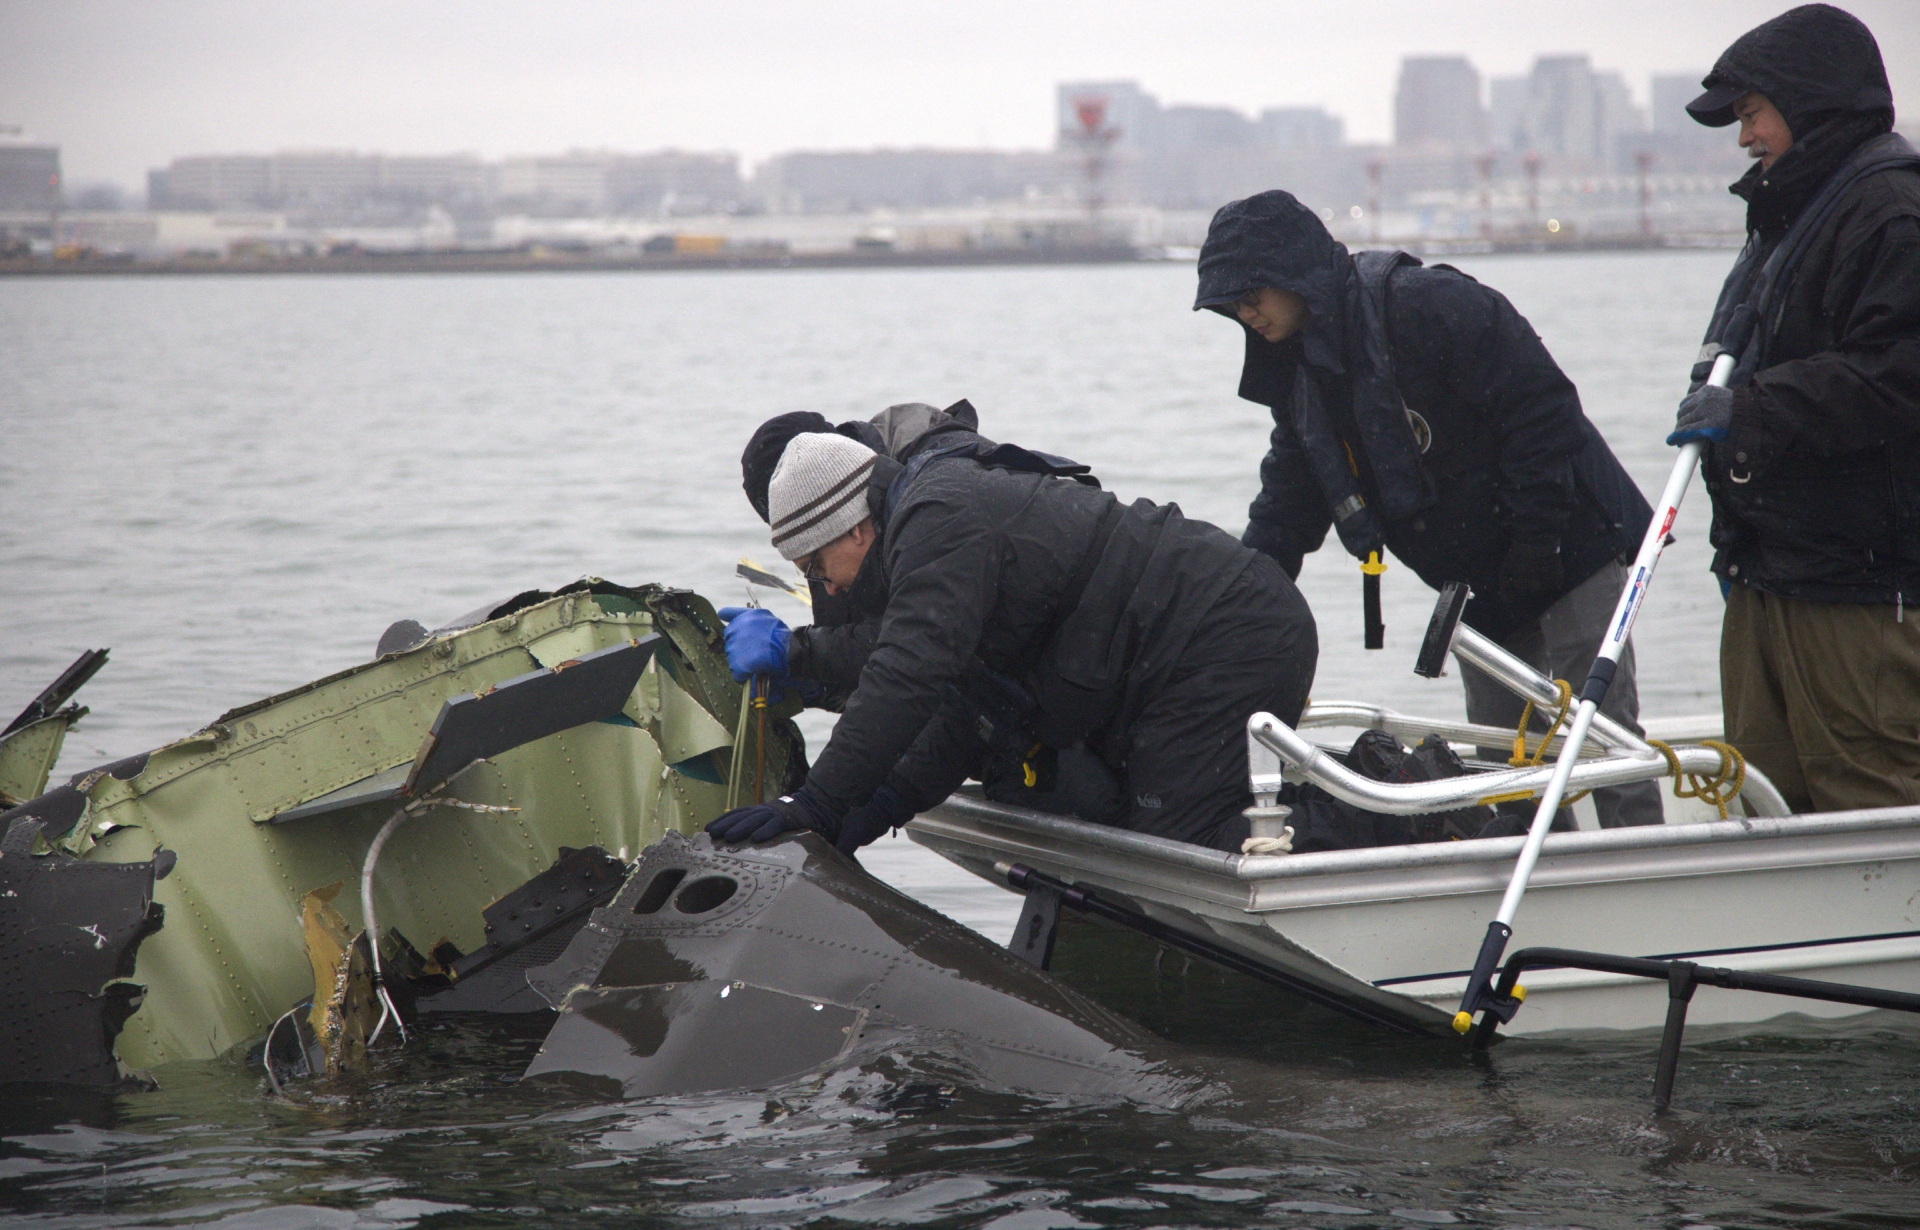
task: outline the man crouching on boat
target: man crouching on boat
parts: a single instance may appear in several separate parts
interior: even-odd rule
[[[850,589],[875,551],[885,596],[878,634],[836,729],[799,790],[780,800],[727,813],[707,827],[718,841],[767,840],[785,831],[813,828],[849,851],[945,798],[980,761],[979,735],[955,720],[945,700],[982,671],[1017,686],[1024,727],[1047,749],[1085,746],[1122,786],[1112,814],[1085,817],[1147,833],[1237,851],[1247,832],[1246,718],[1260,710],[1297,722],[1318,661],[1315,625],[1303,597],[1278,567],[1213,526],[1144,500],[1125,506],[1110,494],[1065,478],[1001,467],[969,450],[930,450],[904,466],[842,435],[806,432],[788,443],[768,487],[773,546],[834,594]]]

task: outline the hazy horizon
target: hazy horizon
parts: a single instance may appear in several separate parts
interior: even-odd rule
[[[729,0],[693,6],[586,0],[545,8],[487,0],[455,6],[350,0],[252,5],[230,0],[155,6],[126,0],[0,1],[0,120],[61,146],[65,181],[142,189],[146,172],[182,155],[320,148],[418,154],[468,152],[487,158],[579,148],[731,150],[750,165],[782,150],[920,146],[1050,148],[1054,85],[1066,79],[1134,79],[1164,102],[1232,106],[1250,114],[1274,106],[1323,106],[1344,120],[1350,142],[1390,140],[1393,90],[1403,55],[1465,54],[1485,76],[1524,73],[1541,54],[1589,53],[1597,69],[1620,71],[1643,106],[1650,73],[1703,72],[1736,36],[1790,5],[1711,0],[1684,6],[1637,0],[1571,11],[1508,0],[1446,5],[1387,0],[1338,7],[1229,0],[1180,12],[1142,0],[1034,5],[988,0],[965,6],[860,1],[824,6]],[[1899,105],[1920,89],[1920,30],[1911,1],[1876,0],[1849,5],[1876,33]]]

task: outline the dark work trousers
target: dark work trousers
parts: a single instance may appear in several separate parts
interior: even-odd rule
[[[1502,640],[1503,647],[1552,678],[1567,680],[1577,695],[1597,655],[1628,573],[1624,565],[1611,561],[1549,608],[1539,619]],[[1610,828],[1664,823],[1659,779],[1595,789],[1592,796],[1601,827]],[[1459,661],[1469,722],[1516,729],[1526,702],[1476,668]],[[1638,722],[1638,699],[1633,648],[1630,637],[1600,711],[1637,735],[1644,733]],[[1529,749],[1549,727],[1555,713],[1535,705]],[[1509,747],[1480,749],[1481,756],[1504,764],[1513,750]]]
[[[1317,663],[1317,632],[1307,603],[1272,559],[1260,554],[1216,602],[1182,652],[1165,687],[1145,702],[1133,723],[1102,742],[1107,753],[1124,755],[1125,828],[1238,853],[1249,828],[1242,812],[1252,801],[1248,786],[1247,721],[1254,712],[1269,712],[1290,725],[1296,724],[1309,694]]]
[[[1824,603],[1781,597],[1735,583],[1728,594],[1721,645],[1721,676],[1727,740],[1772,781],[1795,813],[1920,804],[1920,609],[1913,620],[1893,605]]]

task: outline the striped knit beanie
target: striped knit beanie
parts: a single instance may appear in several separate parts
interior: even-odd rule
[[[877,453],[861,444],[838,434],[804,433],[795,436],[785,448],[769,483],[768,496],[772,545],[789,561],[808,555],[852,530],[871,514],[865,497],[867,480],[877,460]]]

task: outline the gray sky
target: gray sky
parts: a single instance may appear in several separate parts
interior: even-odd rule
[[[1464,53],[1486,74],[1522,73],[1539,53],[1590,52],[1597,67],[1621,70],[1643,103],[1648,73],[1705,69],[1733,37],[1790,5],[1717,0],[1612,0],[1600,3],[1235,0],[1170,5],[1163,0],[701,0],[697,3],[602,0],[377,0],[0,0],[0,120],[61,144],[68,183],[106,179],[137,188],[146,171],[182,154],[326,147],[413,153],[472,151],[487,157],[576,147],[730,149],[754,162],[782,149],[917,145],[1039,148],[1052,144],[1052,86],[1065,78],[1135,78],[1164,101],[1261,107],[1317,103],[1344,117],[1354,140],[1387,139],[1398,59],[1408,53]],[[1850,6],[1879,37],[1898,103],[1920,108],[1920,0],[1859,0]]]

